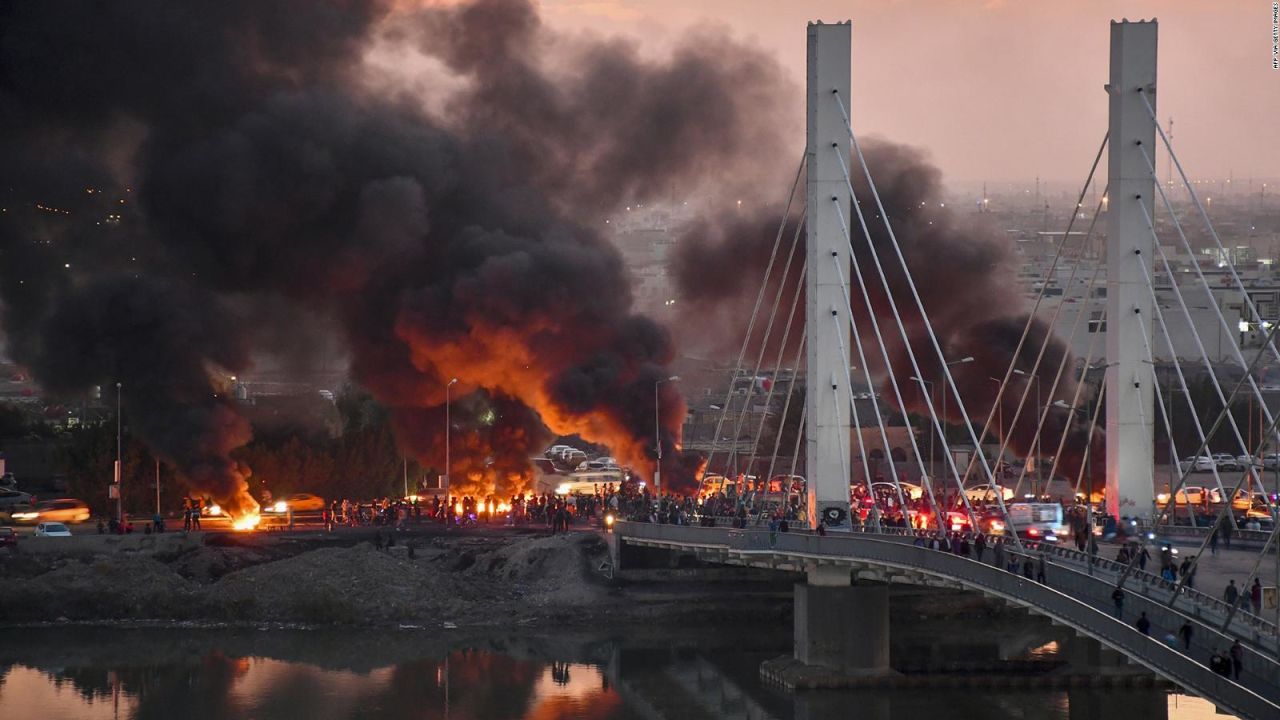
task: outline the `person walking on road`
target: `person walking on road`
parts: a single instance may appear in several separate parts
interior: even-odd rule
[[[1151,624],[1145,612],[1142,612],[1135,624],[1135,626],[1143,635],[1149,635]]]
[[[1243,648],[1237,638],[1230,647],[1228,653],[1231,664],[1231,668],[1234,680],[1239,681],[1243,662]]]

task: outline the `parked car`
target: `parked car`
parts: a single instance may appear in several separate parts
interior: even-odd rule
[[[63,523],[77,523],[89,520],[91,513],[87,505],[82,501],[74,499],[66,498],[39,502],[29,510],[13,513],[12,518],[15,522],[36,523],[54,522]]]
[[[59,522],[45,522],[37,525],[34,533],[35,537],[71,537],[72,534],[67,526]]]
[[[1218,471],[1239,471],[1248,466],[1247,462],[1243,464],[1238,461],[1236,457],[1225,453],[1219,453],[1212,456]]]
[[[16,547],[17,544],[18,536],[14,528],[10,527],[0,527],[0,547]]]
[[[1250,467],[1259,468],[1265,467],[1263,459],[1261,457],[1257,457],[1250,455],[1238,455],[1236,459],[1240,469],[1245,469]]]
[[[1179,463],[1179,469],[1181,473],[1192,472],[1211,472],[1217,467],[1217,463],[1212,456],[1204,455],[1199,456],[1192,456],[1182,459]]]
[[[325,500],[317,495],[306,493],[297,493],[289,495],[285,500],[288,509],[294,512],[317,511],[323,510],[325,506]]]

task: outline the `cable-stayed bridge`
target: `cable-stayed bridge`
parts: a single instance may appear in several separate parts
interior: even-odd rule
[[[1156,22],[1112,22],[1108,131],[1098,148],[1050,270],[1072,261],[1069,239],[1077,219],[1088,217],[1085,246],[1101,224],[1106,228],[1106,261],[1088,269],[1086,296],[1105,288],[1106,308],[1099,318],[1060,323],[1061,303],[1045,319],[1040,311],[1049,283],[1042,283],[1020,336],[982,397],[958,381],[952,367],[974,360],[947,356],[946,328],[936,327],[908,259],[909,236],[899,236],[851,118],[850,23],[809,25],[806,146],[737,360],[738,373],[750,377],[787,367],[806,369],[804,404],[785,398],[780,426],[794,413],[801,420],[788,480],[804,442],[807,526],[823,532],[773,533],[740,515],[735,528],[620,523],[614,534],[620,563],[629,547],[654,547],[724,563],[804,570],[809,581],[796,589],[796,657],[807,663],[858,672],[887,672],[887,583],[912,583],[973,590],[1046,616],[1245,718],[1280,717],[1280,646],[1275,622],[1264,618],[1247,593],[1276,552],[1277,506],[1253,460],[1233,483],[1210,462],[1216,500],[1193,513],[1188,480],[1213,438],[1231,437],[1240,457],[1257,458],[1280,445],[1276,421],[1254,376],[1261,364],[1280,360],[1273,324],[1263,318],[1235,267],[1227,267],[1250,323],[1269,330],[1256,354],[1231,347],[1240,379],[1224,382],[1190,314],[1194,293],[1207,293],[1219,327],[1232,330],[1199,266],[1193,283],[1171,282],[1174,303],[1161,302],[1159,278],[1172,279],[1175,273],[1157,232],[1157,213],[1164,213],[1183,251],[1194,255],[1187,226],[1201,223],[1221,257],[1230,257],[1156,117]],[[1105,487],[1105,513],[1142,546],[1155,534],[1192,533],[1202,544],[1174,578],[1148,572],[1137,551],[1125,563],[1102,560],[1092,539],[1079,552],[1042,542],[1012,502],[1039,463],[1023,462],[1014,482],[1000,469],[1006,457],[1052,457],[1049,477],[1068,476],[1081,503],[1083,534],[1092,535],[1094,485]],[[1173,347],[1170,324],[1189,326],[1219,411],[1210,423],[1191,412],[1198,447],[1175,448],[1165,391],[1194,407],[1189,372]],[[1250,537],[1250,570],[1237,603],[1223,603],[1192,588],[1198,565],[1219,537]],[[931,549],[917,541],[917,530],[999,532],[1008,538],[999,552],[1053,570],[1036,580],[974,557]],[[782,432],[763,448],[764,416],[753,430],[727,396],[713,438],[732,428],[732,448],[710,448],[708,469],[739,467],[743,434],[751,436],[746,468],[768,456],[768,479],[777,469]],[[1182,218],[1156,175],[1156,158],[1167,152],[1195,211]],[[909,453],[890,445],[889,417],[914,410],[928,425],[923,437],[908,431]],[[1156,475],[1157,422],[1168,437],[1174,468],[1183,456],[1192,458],[1164,488]],[[1211,653],[1239,642],[1243,669],[1235,680],[1210,671],[1205,662]],[[1230,408],[1247,397],[1261,408],[1263,430],[1243,432]],[[1166,343],[1177,384],[1164,391],[1157,376],[1157,341]],[[1078,366],[1054,337],[1093,332]],[[1105,152],[1107,175],[1100,203],[1084,213],[1083,198],[1103,180],[1095,176]],[[1190,648],[1166,644],[1163,639],[1187,624],[1194,629]],[[1096,389],[1084,379],[1088,369],[1104,368],[1106,378]],[[1147,636],[1133,625],[1144,612],[1155,630]],[[905,484],[905,466],[914,466],[920,487]],[[1030,447],[1017,428],[1034,428]],[[1069,284],[1085,264],[1070,265]],[[1179,529],[1180,505],[1190,525]],[[859,403],[858,383],[871,390]],[[760,389],[768,406],[774,389]],[[964,441],[951,442],[956,425]],[[873,456],[888,466],[873,470]]]

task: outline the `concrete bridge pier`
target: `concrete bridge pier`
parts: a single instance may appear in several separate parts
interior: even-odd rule
[[[892,674],[890,664],[888,584],[852,584],[848,567],[818,565],[807,569],[807,582],[796,584],[794,590],[794,658],[806,666],[824,668],[848,676],[876,676]]]

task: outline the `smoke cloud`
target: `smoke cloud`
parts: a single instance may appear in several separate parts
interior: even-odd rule
[[[866,161],[944,355],[951,361],[973,356],[974,361],[950,367],[975,427],[979,429],[994,407],[996,385],[989,378],[1003,378],[1011,364],[1029,375],[1014,375],[1000,402],[1012,452],[1025,456],[1033,447],[1039,412],[1035,404],[1071,399],[1075,388],[1072,360],[1052,397],[1053,377],[1068,348],[1036,319],[1021,352],[1014,356],[1027,319],[1019,285],[1014,282],[1009,247],[1000,240],[997,231],[943,207],[941,173],[917,150],[877,138],[862,141]],[[728,337],[742,338],[774,240],[782,208],[765,208],[746,218],[731,214],[718,223],[697,224],[679,241],[670,272],[677,282],[681,301],[720,316],[738,324]],[[899,333],[870,249],[852,213],[847,216],[855,234],[854,251],[886,343],[892,368],[902,389],[906,412],[927,414],[927,403],[908,352],[910,346],[920,365],[920,377],[932,383],[934,408],[941,413],[945,377],[871,192],[856,159],[848,165],[874,247],[903,320],[908,342]],[[1094,442],[1093,460],[1102,460],[1100,432],[1091,441],[1084,421],[1064,409],[1051,408],[1043,432],[1043,456],[1052,456],[1064,427],[1070,427],[1059,471],[1074,479],[1087,444]],[[854,290],[852,304],[873,374],[886,378],[865,304]],[[1047,335],[1048,345],[1037,374],[1043,379],[1040,399],[1030,374]],[[948,396],[947,414],[952,423],[963,420],[955,402]],[[1017,423],[1013,422],[1019,399],[1029,383],[1030,394]],[[766,311],[775,294],[766,287]],[[880,389],[891,399],[886,379]],[[787,252],[789,238],[785,236],[781,253]],[[795,287],[796,278],[787,278],[788,287]],[[998,437],[994,422],[990,437]]]
[[[629,278],[619,255],[595,227],[619,205],[681,191],[719,196],[769,181],[781,128],[772,95],[785,89],[775,62],[714,32],[691,37],[665,59],[645,59],[634,46],[610,40],[559,37],[543,26],[529,0],[488,0],[411,9],[383,0],[284,1],[234,0],[203,8],[129,0],[92,4],[54,1],[0,5],[0,242],[0,303],[9,352],[53,392],[72,393],[122,383],[125,412],[138,433],[192,483],[235,513],[255,510],[243,487],[248,471],[232,458],[250,430],[221,389],[269,342],[300,358],[337,327],[354,378],[390,409],[403,446],[426,464],[444,465],[441,408],[454,377],[455,475],[486,478],[503,491],[521,488],[528,457],[551,431],[606,443],[622,463],[652,469],[653,397],[674,351],[667,330],[633,312]],[[386,90],[365,59],[387,47],[445,68],[449,78],[432,112],[425,98]],[[674,450],[685,409],[673,386],[662,385],[661,435],[674,477],[688,467]]]

